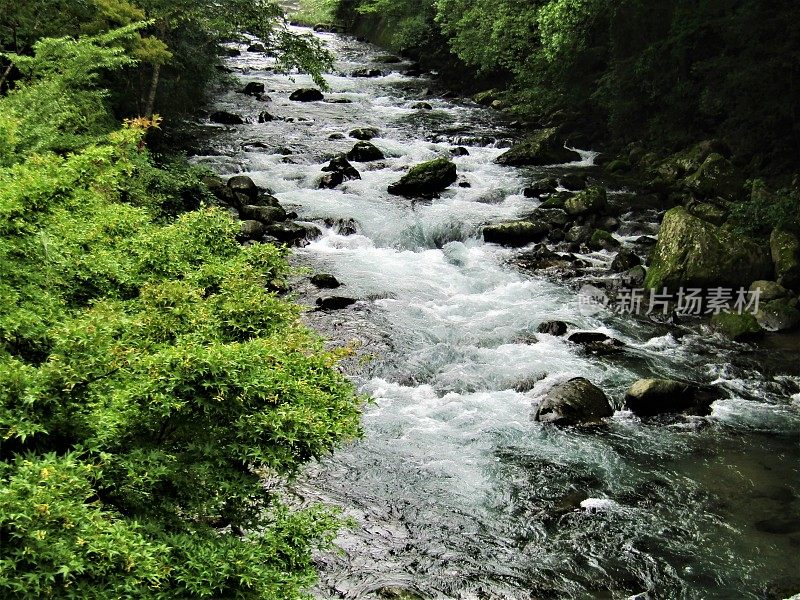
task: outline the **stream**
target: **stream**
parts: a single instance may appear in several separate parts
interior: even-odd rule
[[[338,59],[323,102],[298,103],[287,99],[294,89],[313,86],[308,76],[275,74],[273,59],[249,51],[225,60],[241,83],[263,82],[272,101],[266,103],[233,90],[221,92],[213,107],[243,115],[246,125],[208,127],[207,148],[192,159],[224,175],[243,173],[274,193],[284,207],[321,228],[322,236],[294,252],[293,263],[335,275],[344,285],[335,292],[359,300],[342,311],[310,312],[306,319],[337,346],[355,342],[356,356],[344,365],[361,392],[372,397],[363,414],[364,437],[308,468],[296,486],[300,497],[341,507],[354,524],[336,538],[340,551],[319,555],[320,581],[312,593],[319,598],[400,598],[401,589],[432,599],[622,598],[785,598],[800,591],[800,379],[796,335],[767,340],[757,347],[729,343],[698,324],[677,327],[606,313],[580,310],[576,282],[525,271],[512,262],[519,251],[483,243],[480,226],[528,214],[540,201],[522,196],[523,187],[544,174],[591,170],[596,152],[581,151],[582,161],[553,168],[508,168],[493,162],[521,133],[499,113],[459,98],[444,98],[434,78],[405,76],[403,63],[380,63],[383,50],[345,36],[318,33]],[[717,384],[724,392],[708,416],[643,421],[621,408],[626,387],[641,377],[673,377]],[[589,429],[552,427],[531,420],[537,400],[555,381],[584,376],[602,388],[617,410],[603,427]],[[429,202],[388,195],[386,189],[410,166],[450,153],[458,145],[470,154],[454,157],[460,182]],[[381,132],[373,141],[387,159],[354,165],[362,176],[332,189],[316,189],[323,165],[356,143],[346,133],[357,127],[375,127]],[[572,329],[604,332],[626,343],[625,351],[605,356],[588,353],[564,338],[535,332],[542,320],[566,320]],[[625,221],[615,236],[625,242],[642,233],[657,233],[657,214],[643,213]],[[602,273],[614,255],[602,250],[582,257]],[[304,277],[296,284],[299,301],[312,305],[317,294]],[[381,77],[358,78],[348,75],[357,68],[381,68]],[[265,109],[277,119],[258,124],[256,116]],[[413,108],[419,101],[430,103],[432,110]]]

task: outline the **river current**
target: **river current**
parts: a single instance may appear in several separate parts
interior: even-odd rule
[[[404,76],[402,63],[380,63],[382,50],[345,36],[318,33],[338,59],[323,102],[290,102],[290,91],[312,85],[308,76],[275,74],[273,60],[251,51],[226,60],[241,83],[264,82],[270,103],[233,91],[221,92],[214,107],[245,116],[247,124],[213,129],[206,149],[193,159],[225,175],[244,173],[273,192],[286,208],[322,228],[323,236],[295,252],[295,262],[336,276],[344,285],[336,292],[359,300],[344,311],[309,314],[309,321],[337,344],[357,341],[358,357],[347,370],[362,392],[372,397],[363,417],[365,437],[306,469],[296,487],[304,501],[322,501],[341,507],[354,523],[336,539],[341,551],[319,555],[320,581],[312,593],[319,598],[381,598],[402,588],[432,599],[635,598],[784,598],[800,591],[800,386],[796,336],[749,347],[724,341],[699,325],[676,328],[601,312],[592,315],[580,310],[575,284],[515,268],[512,250],[483,243],[480,226],[529,213],[540,201],[523,197],[522,189],[545,172],[590,170],[595,152],[581,151],[582,161],[552,169],[514,169],[493,162],[520,133],[498,113],[461,99],[442,98],[435,79]],[[708,416],[643,422],[620,407],[627,386],[640,377],[675,377],[717,384],[725,391]],[[584,376],[605,390],[617,410],[603,427],[586,430],[545,426],[531,420],[537,400],[554,383],[573,376]],[[455,146],[465,146],[470,154],[454,158],[461,182],[431,201],[410,201],[385,191],[409,166],[450,153]],[[316,189],[321,167],[356,142],[346,134],[355,127],[376,127],[384,161],[354,164],[363,177],[332,189]],[[576,329],[604,332],[626,343],[626,351],[607,356],[588,354],[563,338],[535,333],[539,322],[562,319]],[[620,229],[619,240],[658,231],[654,220]],[[604,251],[583,257],[602,271],[614,255]],[[364,67],[382,69],[384,76],[358,79],[348,74]],[[313,305],[314,293],[299,283],[301,299]],[[258,124],[258,112],[267,111],[277,119]],[[414,108],[420,101],[429,103],[433,110]]]

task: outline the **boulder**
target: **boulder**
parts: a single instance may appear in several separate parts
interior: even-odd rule
[[[622,279],[629,288],[643,288],[646,278],[647,271],[642,265],[638,265],[624,272]]]
[[[611,264],[611,270],[616,273],[630,270],[631,269],[636,266],[641,265],[641,260],[638,255],[629,250],[623,249],[618,252]]]
[[[346,139],[346,137],[343,133],[337,132],[329,135],[328,138],[330,140],[339,140]]]
[[[686,185],[698,198],[713,198],[718,197],[727,200],[734,200],[742,194],[744,181],[732,163],[720,154],[711,152],[696,171],[685,180]]]
[[[384,74],[380,69],[370,68],[362,68],[354,70],[350,75],[355,78],[371,78],[380,77]]]
[[[332,274],[324,273],[319,273],[312,276],[310,280],[313,285],[319,288],[332,289],[340,287],[341,283]]]
[[[587,186],[587,177],[585,173],[568,173],[561,177],[560,183],[565,189],[576,191],[585,189]]]
[[[289,221],[285,222],[272,224],[266,227],[266,233],[276,239],[280,242],[295,245],[302,245],[307,241],[318,237],[322,234],[318,227],[311,225],[304,225]]]
[[[256,220],[244,220],[240,222],[240,227],[239,238],[243,240],[249,240],[260,239],[265,234],[265,228],[264,224]]]
[[[359,141],[354,146],[347,154],[348,159],[358,162],[368,162],[385,159],[384,155],[379,148],[367,141]]]
[[[526,245],[530,243],[541,241],[548,233],[550,228],[546,223],[539,221],[532,221],[522,220],[489,225],[483,228],[483,233],[484,241],[488,243],[494,243],[506,246],[518,247]]]
[[[772,272],[772,263],[766,249],[751,239],[723,227],[718,227],[691,215],[682,207],[676,207],[665,213],[658,240],[653,253],[646,283],[647,287],[659,289],[666,287],[672,289],[680,287],[729,287],[736,288],[749,286],[752,281],[769,278]]]
[[[538,406],[534,416],[535,421],[560,425],[576,425],[598,423],[604,418],[612,416],[613,410],[604,392],[585,378],[578,377],[556,385],[551,388]]]
[[[254,43],[250,45],[249,45],[247,49],[248,52],[257,53],[263,53],[267,52],[267,49],[263,44],[259,43]]]
[[[576,244],[582,244],[587,243],[592,236],[594,229],[592,226],[586,225],[576,225],[571,227],[566,231],[565,240],[568,242]]]
[[[432,161],[426,162],[414,167],[398,181],[390,185],[388,189],[389,193],[409,197],[434,194],[442,191],[457,180],[457,172],[456,165],[451,161],[445,158],[440,158]]]
[[[253,96],[258,96],[265,93],[265,85],[260,82],[248,82],[241,93]]]
[[[254,200],[259,196],[259,189],[250,177],[241,175],[237,175],[228,179],[227,186],[237,194],[242,194],[248,198]]]
[[[752,282],[748,290],[752,293],[758,292],[759,303],[764,303],[781,298],[787,297],[789,294],[786,289],[775,281],[760,280]]]
[[[358,140],[365,141],[371,140],[379,135],[379,130],[375,128],[367,127],[369,128],[356,128],[349,132],[350,137]]]
[[[764,330],[772,332],[783,331],[788,331],[794,329],[800,325],[800,312],[797,308],[797,300],[785,298],[780,298],[761,304],[759,309],[755,316],[757,322]]]
[[[499,93],[496,89],[491,89],[475,94],[472,98],[474,102],[483,106],[491,106],[494,101],[499,99]]]
[[[569,192],[562,193],[558,193],[551,196],[540,204],[539,208],[543,209],[547,209],[556,208],[564,209],[567,199],[572,196]]]
[[[275,117],[266,111],[261,111],[258,116],[258,123],[264,123],[274,121]]]
[[[339,185],[344,181],[343,175],[339,172],[331,172],[333,173],[328,173],[319,178],[317,185],[318,189],[331,189],[335,188]]]
[[[285,221],[287,217],[286,212],[283,208],[271,206],[245,205],[240,210],[240,215],[242,219],[258,221],[266,225],[278,222]]]
[[[728,214],[727,210],[715,204],[707,202],[702,202],[698,203],[691,203],[687,208],[688,212],[694,216],[715,225],[721,225],[727,220]]]
[[[621,222],[615,217],[607,215],[598,219],[595,224],[598,228],[609,232],[613,232],[618,230],[621,226]]]
[[[340,155],[331,160],[328,165],[322,168],[323,172],[337,173],[341,174],[343,180],[348,180],[361,179],[360,174],[344,156]]]
[[[313,88],[300,88],[291,93],[288,100],[300,102],[305,102],[320,101],[324,99],[324,96],[320,90]]]
[[[269,206],[274,207],[281,208],[280,203],[277,198],[270,194],[265,192],[260,192],[255,199],[251,199],[250,204],[261,206]]]
[[[431,104],[426,102],[417,102],[411,106],[412,109],[419,110],[424,110],[428,111],[433,110],[433,108]]]
[[[567,213],[573,216],[580,216],[592,214],[598,214],[604,211],[607,207],[607,197],[605,188],[598,186],[593,186],[574,195],[566,200],[564,207]]]
[[[533,212],[531,216],[548,224],[555,227],[563,227],[571,221],[570,217],[566,213],[566,212],[560,209],[538,209]]]
[[[660,414],[686,412],[708,414],[710,405],[718,396],[713,390],[689,383],[666,379],[640,379],[631,385],[625,396],[625,404],[628,409],[640,416],[652,416]]]
[[[343,309],[355,303],[356,299],[348,297],[332,295],[327,296],[322,296],[316,299],[316,304],[320,310],[338,310]]]
[[[588,243],[589,247],[595,250],[599,250],[603,249],[608,250],[612,250],[620,246],[622,244],[608,232],[597,228],[593,233]]]
[[[577,332],[570,335],[567,340],[580,345],[590,352],[603,354],[608,353],[612,353],[617,351],[624,347],[624,343],[603,333],[597,332]]]
[[[244,123],[244,120],[239,116],[235,114],[225,111],[217,111],[212,113],[209,118],[211,122],[220,124],[231,125],[240,125]]]
[[[558,135],[556,128],[549,128],[538,131],[497,158],[499,164],[510,166],[539,165],[559,164],[579,160],[580,156],[577,152],[564,148],[563,139]]]
[[[568,325],[562,321],[544,321],[537,327],[537,332],[551,335],[559,337],[564,335],[567,331]]]
[[[770,238],[770,247],[772,260],[775,266],[776,280],[784,287],[795,290],[800,289],[800,236],[781,228],[777,228],[772,231]]]
[[[712,316],[710,322],[712,329],[720,333],[724,336],[732,340],[740,342],[755,340],[763,336],[764,331],[761,327],[753,314],[749,313],[745,313],[739,314],[722,312]]]
[[[523,193],[525,197],[532,198],[540,198],[542,195],[554,193],[557,189],[557,183],[555,179],[551,178],[547,178],[538,180],[528,187],[524,189]]]
[[[458,147],[453,148],[450,150],[450,154],[455,157],[463,156],[467,156],[470,154],[469,153],[468,149],[462,146],[458,146]]]

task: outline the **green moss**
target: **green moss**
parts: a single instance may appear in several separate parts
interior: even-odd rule
[[[747,313],[740,314],[728,313],[719,313],[711,317],[711,327],[733,341],[745,341],[755,339],[763,335],[763,330],[757,321],[754,315]]]

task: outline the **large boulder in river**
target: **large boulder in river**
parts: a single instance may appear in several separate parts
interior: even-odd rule
[[[550,128],[540,130],[514,146],[496,159],[499,164],[511,166],[560,164],[580,160],[580,154],[564,147],[563,139],[557,133],[557,128]]]
[[[537,421],[559,425],[575,425],[596,423],[600,422],[603,418],[613,416],[613,410],[604,392],[585,378],[578,377],[556,385],[550,389],[538,406],[534,418]]]
[[[800,289],[800,237],[793,233],[781,228],[776,228],[771,232],[770,241],[771,256],[775,266],[775,272],[778,283],[785,287],[792,289]]]
[[[665,413],[672,413],[687,412],[708,414],[708,409],[711,403],[717,396],[712,390],[698,385],[665,379],[641,379],[632,384],[625,395],[625,404],[629,410],[640,416],[652,416]]]
[[[243,194],[251,200],[255,200],[259,194],[259,189],[250,177],[242,175],[236,175],[227,180],[227,186],[237,194]]]
[[[567,199],[564,205],[565,211],[572,216],[580,216],[592,214],[598,214],[604,211],[607,207],[607,196],[605,188],[598,186],[594,186],[582,191]]]
[[[320,90],[313,88],[301,88],[296,90],[289,96],[289,100],[293,101],[304,102],[320,101],[324,99],[324,96]]]
[[[548,225],[540,221],[535,221],[521,220],[494,224],[484,227],[483,232],[484,240],[488,243],[494,243],[506,246],[518,247],[527,245],[527,244],[541,241],[546,236],[550,229]]]
[[[646,280],[647,287],[656,289],[686,287],[710,288],[715,287],[747,287],[755,280],[769,279],[772,272],[772,262],[766,249],[751,239],[724,227],[719,227],[693,216],[682,207],[675,207],[665,214]]]
[[[357,179],[361,179],[360,173],[351,164],[344,155],[340,155],[331,160],[328,165],[322,168],[322,171],[341,175],[341,181],[345,181]]]
[[[248,82],[241,93],[246,94],[244,95],[259,96],[265,92],[265,87],[264,83],[258,82]]]
[[[359,162],[368,162],[385,159],[384,155],[379,148],[367,141],[359,141],[354,146],[347,154],[347,159]]]
[[[244,123],[244,120],[238,115],[225,111],[215,111],[210,116],[210,121],[214,123],[229,125],[240,125]]]
[[[398,181],[387,187],[390,194],[399,195],[410,197],[434,194],[442,191],[457,180],[457,172],[456,165],[451,161],[445,158],[439,158],[416,166],[411,169]]]

